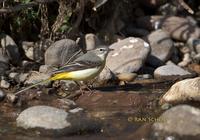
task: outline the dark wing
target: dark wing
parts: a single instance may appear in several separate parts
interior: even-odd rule
[[[77,61],[73,62],[67,65],[62,67],[57,70],[51,72],[51,74],[56,74],[64,72],[68,72],[80,70],[91,68],[97,67],[101,66],[102,62],[103,61],[95,61],[97,62],[89,61],[83,61],[85,62],[81,61]]]

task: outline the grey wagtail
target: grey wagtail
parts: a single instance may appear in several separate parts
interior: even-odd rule
[[[83,55],[79,57],[72,62],[62,67],[57,70],[51,72],[51,77],[45,80],[43,80],[26,88],[19,91],[14,94],[16,95],[29,89],[38,85],[42,83],[45,83],[50,81],[61,80],[72,80],[76,82],[77,81],[84,81],[92,79],[97,76],[98,76],[105,66],[106,58],[108,54],[108,53],[111,49],[105,46],[99,46],[97,49],[89,51]]]

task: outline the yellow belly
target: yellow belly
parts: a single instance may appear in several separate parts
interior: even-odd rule
[[[70,80],[79,81],[83,81],[92,79],[98,75],[102,70],[102,67],[95,67],[97,68],[93,68],[84,70],[75,71],[71,72],[66,72],[57,74],[52,77],[51,80]]]

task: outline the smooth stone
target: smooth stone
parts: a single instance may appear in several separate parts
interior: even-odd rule
[[[75,53],[81,49],[77,46],[76,42],[70,39],[63,39],[58,41],[57,41],[50,46],[46,51],[45,54],[45,64],[48,65],[57,66],[61,66],[65,64],[73,55]],[[76,58],[72,59],[73,60],[78,57],[74,57]]]
[[[180,81],[171,86],[171,87],[163,96],[160,101],[160,103],[166,103],[164,102],[173,103],[181,103],[189,101],[200,101],[200,77],[196,77],[198,78],[187,79]]]
[[[173,39],[179,40],[182,41],[187,41],[190,37],[195,38],[199,38],[200,34],[200,30],[197,25],[193,23],[188,19],[181,17],[174,16],[170,16],[166,18],[163,18],[162,21],[162,29],[169,33]]]
[[[171,65],[166,65],[158,67],[154,72],[154,77],[158,79],[165,79],[177,77],[183,77],[188,76],[188,77],[192,75],[191,73],[185,70],[180,67],[173,64],[169,64]]]
[[[168,61],[173,53],[174,49],[173,42],[168,33],[160,29],[153,32],[147,36],[147,39],[151,47],[151,53],[149,57],[148,56],[147,61],[151,66],[156,67],[163,65],[166,61]]]
[[[96,120],[89,117],[88,117],[86,113],[84,113],[83,109],[77,108],[72,109],[67,112],[65,110],[56,108],[55,107],[45,106],[34,106],[26,109],[22,112],[21,112],[16,120],[17,122],[17,126],[22,128],[29,129],[31,128],[41,132],[46,132],[40,134],[47,135],[51,135],[55,136],[55,134],[58,135],[65,135],[75,134],[83,132],[99,132],[100,130],[100,123]]]
[[[136,72],[142,67],[144,62],[145,62],[147,57],[150,52],[150,48],[151,49],[148,43],[143,40],[139,38],[130,37],[125,39],[124,39],[111,45],[110,48],[113,49],[108,55],[106,62],[106,66],[115,74],[124,73],[129,73]]]
[[[10,63],[14,64],[15,65],[19,65],[21,62],[21,57],[18,46],[16,44],[12,38],[8,35],[4,34],[0,34],[1,44],[2,48],[4,48],[6,52],[5,52],[9,59]]]
[[[191,136],[190,138],[192,138],[192,136],[196,136],[197,139],[200,134],[200,110],[197,108],[187,105],[178,105],[164,112],[158,119],[159,121],[154,123],[153,126],[154,134],[155,132],[158,138],[164,134],[166,136],[173,135],[177,135],[183,137],[187,136]]]

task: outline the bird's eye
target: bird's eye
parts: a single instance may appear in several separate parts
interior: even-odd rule
[[[104,51],[104,49],[100,48],[100,51]]]

